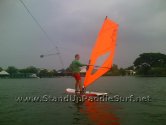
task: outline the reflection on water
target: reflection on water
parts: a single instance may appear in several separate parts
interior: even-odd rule
[[[86,124],[84,123],[86,122],[81,120],[86,120],[88,125],[120,125],[119,119],[114,113],[113,108],[110,103],[100,102],[93,102],[86,100],[85,102],[81,102],[77,103],[74,104],[77,109],[77,112],[75,113],[74,114],[73,124]],[[85,119],[86,118],[81,119],[81,115],[83,115],[87,118]]]
[[[81,117],[81,112],[80,112],[82,109],[84,105],[84,102],[80,101],[81,102],[74,103],[74,105],[76,108],[76,112],[74,112],[73,117],[73,124],[79,125],[83,124],[82,121],[83,119]]]

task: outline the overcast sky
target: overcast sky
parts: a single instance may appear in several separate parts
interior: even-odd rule
[[[127,67],[133,64],[133,61],[137,58],[139,54],[146,52],[160,52],[166,54],[166,0],[69,0],[23,0],[26,5],[37,20],[52,40],[52,42],[49,41],[45,35],[27,12],[26,10],[19,0],[0,0],[0,67],[6,68],[8,66],[15,66],[18,68],[22,68],[33,65],[40,68],[57,69],[62,67],[60,62],[58,56],[51,56],[41,59],[39,55],[43,54],[56,53],[55,46],[59,47],[64,65],[66,68],[73,59],[75,53],[79,53],[81,56],[81,62],[87,63],[93,46],[104,19],[107,16],[119,24],[119,27],[117,43],[114,59],[114,63],[119,65],[119,67]]]

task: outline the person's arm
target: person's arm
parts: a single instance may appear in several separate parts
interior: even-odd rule
[[[78,61],[77,60],[77,65],[80,66],[78,67],[87,66],[87,64],[83,64]]]

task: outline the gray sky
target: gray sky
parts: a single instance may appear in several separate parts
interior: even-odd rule
[[[166,54],[166,8],[166,0],[69,0],[71,1],[63,0],[23,0],[32,13],[47,33],[53,42],[49,42],[46,37],[19,1],[20,0],[0,0],[0,67],[6,68],[8,66],[15,66],[18,68],[23,68],[32,65],[41,68],[55,69],[61,68],[61,64],[59,60],[58,56],[54,56],[46,57],[42,59],[39,57],[41,54],[56,53],[54,46],[58,46],[61,52],[61,54],[65,67],[72,61],[75,53],[80,53],[81,57],[81,62],[87,63],[93,46],[100,28],[106,15],[107,16],[119,24],[119,29],[116,49],[114,59],[114,63],[119,65],[121,67],[126,67],[132,65],[133,61],[138,57],[138,55],[144,52],[160,52]]]

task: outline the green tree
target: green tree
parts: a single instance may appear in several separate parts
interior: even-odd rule
[[[18,72],[18,69],[17,68],[13,66],[9,66],[6,71],[10,74],[13,74]]]
[[[49,76],[49,73],[47,69],[42,69],[41,71],[40,69],[39,76],[41,77],[45,77]]]
[[[0,72],[4,69],[0,67]]]
[[[134,66],[130,66],[125,69],[127,70],[134,70]]]
[[[108,75],[112,75],[115,76],[120,75],[118,67],[118,65],[114,64],[113,64],[111,69],[108,73]]]
[[[19,69],[19,72],[22,73],[27,73],[26,69]]]
[[[124,76],[125,74],[126,76],[126,72],[125,69],[121,68],[119,70],[120,75]]]
[[[138,58],[134,61],[134,65],[136,68],[136,70],[137,74],[144,75],[163,75],[165,74],[166,76],[165,72],[166,66],[166,56],[165,54],[157,53],[142,53],[144,54],[140,54]]]
[[[24,69],[20,69],[19,72],[22,73],[33,73],[37,74],[39,71],[39,69],[33,66],[30,66]]]
[[[164,67],[166,64],[166,55],[159,53],[142,53],[144,54],[140,54],[138,58],[134,61],[134,66],[138,67],[139,66],[143,64],[143,63],[147,63],[148,64],[152,67]]]
[[[29,73],[33,73],[37,74],[38,73],[38,69],[37,68],[33,66],[30,66],[26,68],[26,72]]]
[[[53,76],[57,76],[57,74],[58,74],[56,70],[54,70],[56,69],[52,70]]]
[[[147,63],[143,63],[143,64],[138,67],[140,68],[137,68],[137,74],[148,75],[148,73],[151,68],[152,67],[148,64]]]
[[[57,71],[56,70],[52,70],[48,72],[48,76],[51,77],[57,76]]]

